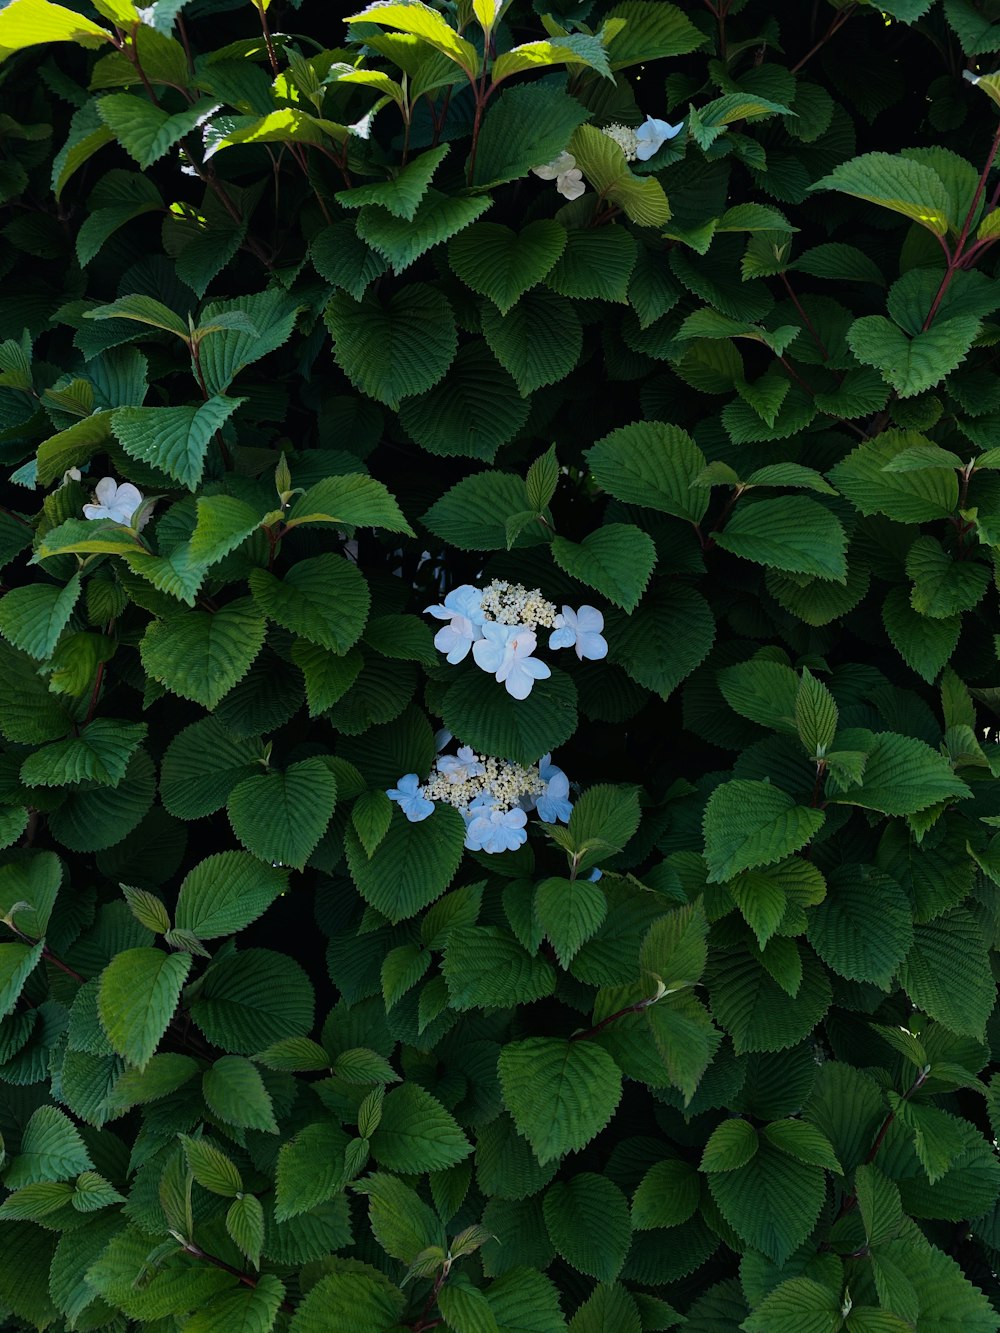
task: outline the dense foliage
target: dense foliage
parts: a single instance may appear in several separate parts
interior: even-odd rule
[[[376,3],[346,25],[323,2],[14,0],[1,10],[0,456],[8,474],[0,520],[0,1316],[5,1328],[173,1333],[641,1333],[681,1326],[693,1333],[983,1333],[1000,1328],[1000,1032],[994,980],[1000,925],[1000,782],[997,553],[1000,548],[999,280],[999,0],[569,0]]]

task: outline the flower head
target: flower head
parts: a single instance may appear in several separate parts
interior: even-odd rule
[[[142,494],[135,486],[128,482],[118,485],[112,477],[106,477],[98,481],[95,488],[96,503],[85,504],[82,511],[87,520],[110,519],[120,524],[129,525],[144,501]],[[140,529],[149,519],[148,511],[140,520]]]
[[[397,788],[385,790],[389,799],[398,803],[402,812],[410,822],[419,822],[428,817],[434,810],[434,803],[424,796],[417,774],[412,773],[399,778]]]
[[[590,605],[582,605],[574,612],[569,606],[563,605],[561,614],[554,619],[556,627],[549,640],[549,648],[554,649],[573,646],[579,659],[600,660],[607,656],[608,645],[601,632],[604,627],[604,617],[600,611]]]
[[[452,664],[460,663],[467,655],[473,643],[483,636],[480,627],[484,618],[481,606],[482,592],[471,585],[464,585],[448,593],[443,604],[426,607],[424,612],[449,623],[437,632],[434,639],[435,647],[446,655],[446,660]]]
[[[636,131],[626,125],[616,122],[602,128],[602,133],[618,145],[621,149],[627,161],[634,161],[637,155],[638,141]]]
[[[556,180],[557,193],[570,200],[578,199],[586,190],[581,170],[576,167],[576,161],[572,154],[564,151],[549,163],[530,169],[540,178],[546,180]]]
[[[473,644],[473,657],[480,668],[493,674],[498,682],[504,683],[507,691],[512,697],[521,700],[527,698],[536,680],[548,678],[551,674],[549,666],[531,657],[537,643],[535,634],[521,625],[508,625],[486,622],[483,626],[483,639]]]
[[[480,807],[474,811],[466,832],[465,847],[470,850],[497,853],[509,850],[515,850],[527,841],[526,823],[528,818],[522,809],[516,808],[506,811]]]
[[[665,121],[647,115],[646,121],[635,133],[636,142],[635,157],[642,161],[647,161],[657,153],[664,143],[678,135],[683,127],[683,121],[674,126]]]
[[[464,746],[459,748],[456,756],[442,755],[438,760],[436,765],[437,771],[443,775],[449,783],[455,783],[464,782],[473,777],[482,775],[485,771],[485,767],[470,747]]]

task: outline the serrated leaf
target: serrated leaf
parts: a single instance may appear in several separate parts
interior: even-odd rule
[[[279,1222],[304,1213],[333,1197],[339,1190],[343,1167],[343,1157],[348,1138],[339,1125],[328,1122],[318,1122],[307,1125],[281,1147],[277,1160],[275,1218]]]
[[[333,1322],[356,1328],[360,1331],[389,1329],[399,1319],[405,1304],[404,1295],[380,1272],[361,1264],[357,1269],[346,1270],[322,1277],[299,1304],[289,1327],[290,1333],[327,1333]]]
[[[229,1157],[209,1140],[180,1135],[188,1165],[197,1183],[212,1193],[228,1197],[235,1197],[244,1189],[241,1173]]]
[[[264,1212],[260,1202],[253,1194],[245,1194],[234,1199],[226,1215],[226,1229],[230,1237],[254,1268],[259,1267],[261,1250],[264,1242],[265,1226]]]
[[[430,249],[448,240],[476,221],[491,204],[488,198],[455,198],[429,188],[410,218],[400,219],[387,209],[374,205],[363,206],[356,223],[358,236],[389,263],[396,274],[402,272]]]
[[[412,1174],[446,1169],[465,1159],[472,1150],[456,1121],[432,1095],[412,1082],[389,1091],[384,1101],[381,1121],[370,1137],[372,1154],[383,1168]]]
[[[341,192],[337,196],[338,202],[348,208],[375,204],[387,209],[397,217],[408,220],[413,217],[437,168],[450,149],[450,145],[446,143],[430,149],[411,160],[389,181],[355,187]],[[355,294],[360,300],[360,293]]]
[[[369,1217],[373,1234],[387,1254],[408,1264],[423,1250],[444,1240],[442,1226],[436,1214],[415,1192],[396,1176],[376,1171],[351,1187],[369,1198]]]
[[[697,1171],[688,1162],[671,1158],[656,1163],[647,1170],[635,1191],[632,1201],[632,1227],[637,1230],[648,1230],[681,1225],[691,1217],[697,1208],[700,1196],[700,1183]]]
[[[108,30],[68,8],[41,0],[18,0],[14,7],[8,6],[0,19],[0,59],[4,59],[15,52],[29,46],[43,43],[69,41],[85,47],[96,48],[113,39]]]
[[[237,838],[248,850],[265,863],[287,865],[302,869],[323,835],[332,816],[337,797],[336,780],[323,757],[314,757],[289,766],[283,773],[272,770],[245,778],[231,791],[227,804],[229,819]]]
[[[449,261],[456,274],[473,290],[490,299],[502,315],[506,315],[524,293],[543,280],[561,255],[566,245],[566,231],[555,220],[543,219],[529,224],[519,233],[495,223],[478,222],[453,239],[449,246]]]
[[[241,598],[212,612],[193,610],[150,623],[140,644],[142,662],[149,674],[176,694],[199,703],[206,708],[212,709],[248,671],[263,644],[266,627],[249,599]]]
[[[552,945],[562,967],[566,968],[585,941],[591,937],[601,925],[607,913],[607,899],[599,886],[580,879],[572,881],[560,878],[548,878],[536,887],[533,909],[538,924]]]
[[[644,592],[655,564],[656,552],[652,539],[637,526],[625,524],[607,524],[585,537],[581,543],[572,542],[558,535],[554,536],[551,545],[553,559],[560,567],[583,583],[599,592],[627,612],[633,612]]]
[[[846,338],[856,357],[865,364],[876,368],[901,398],[913,397],[935,386],[964,361],[982,325],[975,316],[954,316],[910,337],[884,316],[864,316],[854,322]]]
[[[868,755],[860,785],[827,797],[831,802],[855,805],[893,815],[911,814],[927,809],[940,801],[962,799],[971,796],[970,788],[955,776],[947,759],[916,738],[886,732],[877,734]]]
[[[811,1278],[795,1277],[779,1284],[766,1295],[755,1311],[741,1326],[748,1333],[834,1333],[841,1325],[841,1303],[837,1292]]]
[[[880,513],[904,523],[947,517],[954,513],[958,505],[958,481],[954,472],[940,469],[899,472],[887,468],[896,458],[928,443],[924,436],[912,431],[888,431],[860,445],[829,473],[830,478],[839,490],[865,515]]]
[[[306,489],[290,508],[285,521],[288,528],[310,523],[328,522],[348,527],[375,527],[412,536],[412,530],[402,514],[396,501],[381,482],[360,473],[325,478]]]
[[[888,991],[897,967],[909,950],[913,941],[912,909],[904,893],[892,879],[867,866],[843,866],[829,876],[827,896],[809,912],[808,939],[818,954],[832,969],[850,980],[873,982]]]
[[[621,665],[633,681],[666,699],[706,658],[716,637],[715,620],[707,603],[700,593],[671,581],[655,589],[644,598],[634,613],[628,618],[617,612],[606,616],[606,635],[608,639],[610,660]]]
[[[835,700],[827,687],[807,669],[803,669],[801,680],[795,699],[795,722],[799,738],[809,755],[823,754],[833,742],[836,733],[839,714]]]
[[[185,953],[167,954],[156,948],[142,947],[120,951],[102,972],[98,995],[98,1007],[102,1023],[113,1048],[132,1064],[142,1068],[149,1062],[174,1013],[192,961],[191,956]]]
[[[504,1100],[521,1134],[528,1140],[540,1164],[584,1147],[610,1121],[621,1095],[621,1076],[618,1067],[607,1052],[590,1042],[539,1037],[511,1043],[502,1049],[499,1060],[499,1071]]]
[[[904,661],[929,684],[935,681],[957,646],[961,629],[961,615],[932,618],[913,609],[907,591],[898,587],[890,590],[882,607],[882,620],[888,636]]]
[[[13,1191],[31,1183],[61,1181],[77,1177],[79,1173],[93,1168],[94,1164],[79,1132],[64,1112],[52,1106],[41,1106],[31,1114],[21,1136],[20,1151],[7,1166],[4,1175],[4,1185]]]
[[[233,934],[258,918],[287,887],[288,872],[272,865],[263,865],[254,857],[244,852],[228,851],[207,857],[192,869],[181,884],[175,914],[175,926],[201,939],[210,939]]]
[[[239,781],[257,770],[264,748],[256,738],[242,739],[233,737],[229,729],[214,717],[206,717],[192,724],[176,735],[164,754],[160,771],[160,795],[165,808],[180,819],[193,820],[213,813],[224,806],[230,792]]]
[[[41,661],[50,657],[63,630],[67,624],[79,597],[81,586],[80,577],[77,573],[72,575],[66,585],[37,584],[9,589],[0,601],[0,632],[14,647]]]
[[[583,333],[578,315],[572,303],[544,289],[529,290],[505,316],[496,306],[487,303],[482,306],[481,319],[483,336],[500,363],[513,377],[522,396],[560,380],[572,370],[579,360],[583,347]]]
[[[113,412],[111,422],[114,434],[129,456],[158,468],[193,491],[201,481],[209,445],[212,438],[244,400],[215,396],[198,406],[184,407],[121,407]]]
[[[352,808],[352,824],[367,854],[372,855],[384,837],[390,825],[392,816],[392,804],[383,791],[371,790],[363,793],[356,798]]]
[[[989,584],[989,571],[984,565],[972,560],[957,560],[947,553],[938,541],[931,537],[919,537],[911,546],[906,559],[906,570],[913,583],[910,598],[911,608],[921,615],[935,619],[949,619],[975,607],[982,599]]]
[[[205,1072],[202,1079],[202,1089],[206,1104],[225,1124],[277,1134],[277,1125],[274,1117],[272,1101],[258,1070],[249,1060],[235,1055],[227,1055],[216,1060]]]
[[[492,462],[499,448],[520,433],[528,419],[529,403],[522,398],[512,377],[498,362],[484,342],[477,341],[460,348],[443,382],[424,393],[407,399],[401,406],[399,420],[405,430],[421,447],[436,455],[470,457]]]
[[[127,93],[105,95],[97,103],[98,113],[120,144],[141,169],[146,170],[162,157],[186,135],[194,130],[218,108],[218,104],[206,97],[171,115],[142,96]]]
[[[48,787],[93,782],[103,786],[117,787],[126,774],[129,762],[146,735],[146,725],[96,717],[74,737],[52,743],[29,756],[21,766],[21,780],[28,786]]]
[[[525,176],[532,167],[547,164],[565,149],[574,130],[587,118],[588,112],[575,98],[555,87],[536,83],[505,89],[495,100],[483,120],[475,155],[472,183],[483,189]]]
[[[263,568],[251,570],[249,582],[256,604],[269,619],[318,646],[340,654],[347,652],[359,638],[367,620],[370,598],[367,583],[354,564],[342,556],[329,553],[296,562],[281,580]]]
[[[548,1188],[543,1200],[543,1211],[549,1236],[557,1252],[575,1269],[601,1281],[612,1281],[623,1267],[631,1240],[631,1223],[627,1201],[619,1188],[610,1179],[591,1173],[580,1173],[564,1181],[557,1181]]]
[[[454,876],[461,858],[466,828],[455,808],[439,803],[429,818],[417,823],[408,822],[397,810],[387,834],[370,858],[351,829],[345,835],[345,847],[351,875],[362,897],[394,923],[415,915],[442,894]]]
[[[606,300],[623,304],[627,302],[630,279],[637,260],[637,244],[629,231],[616,227],[604,227],[596,229],[575,229],[568,232],[566,247],[560,259],[547,276],[546,285],[559,294],[569,298]]]
[[[704,816],[705,854],[709,870],[709,882],[717,882],[732,878],[741,871],[776,863],[806,845],[823,825],[825,817],[822,811],[798,805],[787,793],[769,783],[733,779],[717,788],[709,799]]]
[[[955,1032],[981,1039],[985,1024],[993,1008],[995,993],[983,938],[973,919],[964,908],[956,907],[932,921],[914,926],[914,945],[899,968],[899,979],[914,1004]]]
[[[447,984],[448,1003],[455,1010],[507,1008],[541,999],[553,993],[556,985],[556,972],[546,959],[530,955],[510,934],[496,926],[457,925],[448,932],[441,972]]]
[[[429,390],[443,378],[454,358],[458,342],[451,306],[441,294],[423,283],[412,283],[399,290],[384,306],[374,296],[366,295],[360,302],[336,293],[325,310],[325,321],[333,339],[335,359],[352,383],[364,393],[396,410],[401,399]]]
[[[938,236],[945,236],[949,228],[949,202],[944,183],[931,167],[904,157],[874,151],[842,163],[811,186],[812,190],[837,190],[897,212],[919,223]]]
[[[847,568],[845,556],[847,540],[844,530],[838,519],[818,502],[798,496],[783,497],[740,504],[714,540],[719,547],[745,559],[785,572],[804,574],[841,583],[846,582]]]
[[[450,686],[441,706],[445,726],[464,743],[472,746],[475,752],[508,758],[519,764],[531,764],[569,738],[576,726],[576,691],[569,676],[559,669],[553,669],[550,678],[536,682],[529,696],[523,700],[515,700],[497,685],[484,691],[484,675],[470,663]]]

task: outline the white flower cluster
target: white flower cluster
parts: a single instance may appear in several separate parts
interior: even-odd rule
[[[528,697],[536,680],[549,678],[551,671],[547,664],[534,658],[538,627],[552,628],[548,645],[550,649],[574,647],[579,659],[597,660],[606,657],[609,646],[603,637],[604,617],[598,609],[584,604],[576,610],[564,605],[560,611],[537,590],[496,580],[483,589],[466,584],[448,593],[441,604],[425,608],[426,613],[448,623],[435,634],[434,643],[452,665],[462,662],[471,650],[475,663],[505,685],[507,692],[519,701]]]
[[[646,161],[652,158],[666,142],[681,132],[683,121],[675,125],[648,115],[646,120],[637,130],[617,122],[602,127],[602,132],[620,147],[627,161]],[[565,150],[549,163],[532,168],[532,173],[545,180],[555,180],[557,193],[570,200],[578,199],[586,190],[586,183],[573,155]]]
[[[527,814],[534,810],[546,823],[568,822],[572,810],[567,776],[545,754],[536,766],[524,767],[504,760],[476,755],[469,746],[460,747],[455,755],[440,754],[429,778],[421,785],[417,773],[406,774],[386,794],[397,803],[409,822],[419,822],[428,817],[439,801],[457,808],[466,824],[465,848],[494,854],[519,848],[527,839]],[[445,732],[445,743],[452,738]]]
[[[104,477],[95,486],[95,502],[83,505],[83,512],[86,519],[91,520],[109,519],[129,527],[138,513],[137,530],[141,530],[149,520],[151,507],[140,514],[143,504],[143,495],[133,484],[126,482],[118,485],[112,477]],[[76,471],[75,480],[80,480],[80,472],[70,468],[70,472]]]

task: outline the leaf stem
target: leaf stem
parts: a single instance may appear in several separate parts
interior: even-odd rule
[[[652,1006],[662,997],[662,993],[658,992],[652,996],[642,999],[611,1014],[590,1028],[573,1033],[569,1039],[570,1041],[587,1040],[620,1019],[629,1015],[639,1013]]]
[[[836,33],[853,14],[857,8],[857,3],[852,3],[839,12],[831,22],[826,32],[800,60],[790,70],[793,75],[803,68],[808,62]]]

